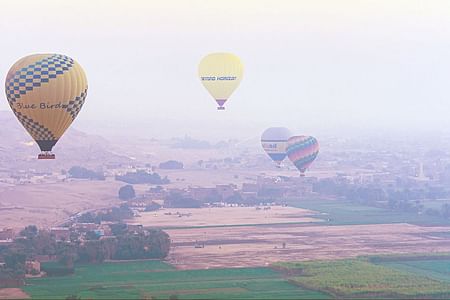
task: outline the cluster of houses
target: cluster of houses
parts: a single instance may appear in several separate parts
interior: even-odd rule
[[[313,185],[318,179],[310,177],[272,177],[258,176],[256,182],[247,183],[243,183],[241,188],[234,184],[218,184],[212,187],[204,187],[170,188],[160,187],[152,188],[144,194],[126,202],[135,211],[144,211],[150,205],[155,202],[161,205],[169,204],[163,203],[165,199],[168,199],[171,194],[178,194],[180,197],[193,199],[203,204],[216,205],[225,205],[226,202],[231,203],[237,199],[242,199],[245,203],[245,200],[250,199],[263,203],[269,200],[277,199],[278,202],[284,199],[297,197],[309,197],[314,194],[313,189]]]

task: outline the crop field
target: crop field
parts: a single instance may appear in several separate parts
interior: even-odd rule
[[[165,208],[155,212],[141,212],[139,217],[136,217],[128,223],[135,224],[141,224],[144,226],[161,227],[166,228],[177,227],[181,228],[192,227],[235,226],[258,224],[302,223],[322,223],[323,219],[311,218],[310,216],[317,213],[306,209],[273,205],[269,207],[236,207],[187,208]]]
[[[446,298],[450,297],[450,284],[448,280],[448,270],[449,264],[445,263],[441,260],[412,262],[412,266],[401,267],[403,263],[396,267],[391,263],[384,265],[378,265],[362,259],[346,259],[348,260],[324,261],[317,261],[293,263],[280,263],[275,265],[294,275],[290,278],[303,287],[327,292],[336,297],[353,298]],[[439,274],[447,273],[447,280],[429,276],[430,269]],[[438,267],[439,264],[443,264],[443,266]]]
[[[134,262],[108,263],[96,265],[84,265],[76,267],[75,274],[70,276],[29,279],[23,290],[33,298],[44,299],[60,299],[72,295],[86,299],[166,299],[174,295],[181,299],[241,298],[254,299],[322,299],[330,297],[323,293],[304,289],[285,280],[280,273],[268,268],[247,268],[196,270],[183,271],[175,270],[171,265],[158,261],[138,261]]]
[[[448,259],[434,260],[411,260],[392,262],[385,262],[381,263],[381,265],[400,270],[422,275],[431,278],[447,282],[450,286],[450,255]]]
[[[429,227],[406,224],[388,224],[323,226],[299,224],[286,224],[280,225],[199,228],[173,229],[166,230],[172,239],[172,248],[167,260],[179,269],[193,269],[239,267],[253,267],[262,266],[281,261],[302,261],[328,259],[350,258],[365,255],[404,253],[430,253],[447,252],[450,248],[450,238],[436,236],[437,233],[444,233],[449,231],[449,227]],[[194,247],[199,244],[205,247]]]
[[[437,199],[435,200],[431,200],[423,201],[422,204],[423,204],[425,208],[430,208],[440,210],[444,204],[450,204],[450,199]]]
[[[328,225],[350,225],[373,224],[409,223],[419,225],[450,225],[450,221],[439,217],[413,213],[392,211],[385,209],[360,205],[346,201],[336,200],[292,200],[288,203],[295,207],[321,212],[320,214],[311,216],[314,217],[324,219]]]

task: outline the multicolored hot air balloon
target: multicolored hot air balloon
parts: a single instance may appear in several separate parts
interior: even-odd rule
[[[319,145],[317,139],[311,136],[294,136],[289,138],[287,144],[286,152],[289,158],[299,171],[301,172],[301,176],[305,176],[304,174],[305,172],[316,158],[318,154],[319,150]]]
[[[218,110],[225,110],[224,104],[239,85],[243,75],[243,65],[240,60],[236,55],[228,53],[214,53],[206,56],[200,61],[198,72],[201,82],[218,104]]]
[[[42,151],[37,158],[42,159],[52,159],[56,157],[50,152],[54,146],[78,114],[84,103],[87,93],[87,81],[84,71],[78,63],[68,56],[57,54],[36,54],[22,58],[11,67],[6,78],[5,87],[7,99],[11,108],[18,119],[38,145]]]
[[[263,148],[272,160],[276,163],[279,168],[281,163],[286,157],[286,152],[287,140],[291,137],[291,133],[288,128],[280,127],[273,127],[266,129],[263,133],[261,137],[261,144]]]

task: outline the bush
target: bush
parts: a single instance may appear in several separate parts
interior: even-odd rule
[[[54,262],[48,262],[50,263],[45,263],[41,264],[41,271],[45,272],[49,277],[52,276],[61,276],[70,275],[74,273],[74,268],[72,267],[68,267],[62,264]]]

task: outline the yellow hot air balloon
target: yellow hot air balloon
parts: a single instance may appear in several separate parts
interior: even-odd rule
[[[57,54],[36,54],[22,58],[13,65],[7,75],[5,85],[7,99],[12,110],[20,122],[39,146],[42,152],[37,158],[42,159],[52,159],[56,157],[50,151],[76,117],[84,103],[87,93],[87,81],[84,71],[78,63],[68,56]]]
[[[204,57],[199,64],[199,76],[202,83],[218,104],[218,110],[224,110],[224,104],[239,85],[243,75],[243,65],[240,60],[236,55],[228,53],[213,53]]]

